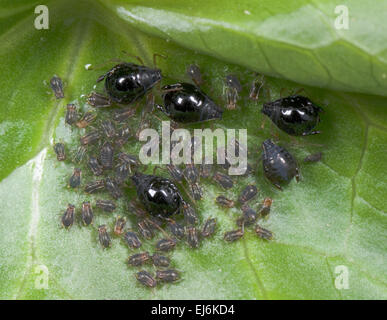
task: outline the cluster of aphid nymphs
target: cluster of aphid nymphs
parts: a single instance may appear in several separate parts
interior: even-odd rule
[[[157,108],[178,126],[199,122],[220,121],[224,111],[200,87],[203,81],[199,68],[194,65],[188,67],[187,72],[194,84],[184,82],[164,85],[161,89],[162,105],[156,105],[152,88],[162,80],[161,70],[125,62],[117,65],[98,78],[98,82],[104,81],[104,93],[92,92],[86,100],[94,109],[81,112],[76,104],[66,105],[65,125],[71,127],[72,133],[79,135],[79,144],[70,158],[67,154],[69,148],[62,142],[57,142],[53,147],[58,161],[70,161],[73,166],[73,172],[69,174],[67,186],[93,196],[93,200],[85,201],[81,204],[69,204],[61,218],[61,225],[68,230],[77,219],[82,225],[96,228],[100,245],[106,249],[112,246],[112,237],[119,237],[132,253],[127,260],[129,267],[142,269],[135,274],[138,281],[146,287],[154,287],[164,282],[175,282],[181,278],[180,273],[173,266],[170,253],[178,246],[186,246],[192,249],[200,248],[202,241],[212,237],[218,228],[216,216],[203,221],[197,212],[197,203],[205,196],[201,182],[205,180],[225,190],[234,188],[235,181],[244,177],[231,177],[227,173],[231,165],[227,153],[224,165],[203,164],[199,165],[188,164],[180,165],[169,164],[152,168],[142,165],[136,156],[126,151],[140,145],[137,141],[141,130],[148,127],[160,127],[159,118],[153,116]],[[316,134],[314,127],[319,121],[318,113],[322,110],[307,98],[299,96],[291,96],[264,104],[262,111],[282,130],[292,135]],[[218,205],[226,208],[239,207],[241,213],[236,222],[237,229],[226,232],[223,237],[226,242],[233,242],[243,237],[246,228],[253,228],[258,237],[267,240],[273,239],[272,233],[258,225],[259,220],[268,216],[272,202],[271,198],[266,198],[255,208],[251,204],[259,192],[255,185],[248,185],[236,199],[228,199],[220,194],[215,200]],[[263,142],[262,171],[266,178],[279,189],[295,177],[300,177],[296,159],[286,150],[269,139]],[[236,75],[229,75],[224,78],[226,103],[226,109],[236,109],[242,86]],[[104,212],[113,216],[121,203],[125,203],[123,216],[115,216],[109,224],[93,226],[95,214]],[[63,86],[59,77],[54,77],[50,83],[58,100],[64,97]],[[250,99],[257,100],[264,80],[258,79],[251,86]],[[123,201],[128,189],[137,191],[135,198],[127,202]],[[255,174],[255,166],[248,165],[244,176]],[[152,242],[152,250],[143,250],[143,244]],[[285,119],[281,115],[284,108],[288,110],[289,118]],[[194,153],[195,140],[191,139],[191,159]],[[313,156],[307,161],[318,161],[319,156]],[[236,148],[245,147],[236,140]],[[153,265],[157,271],[150,271]]]

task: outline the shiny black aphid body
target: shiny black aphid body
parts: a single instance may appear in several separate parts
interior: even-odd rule
[[[173,120],[182,123],[193,123],[222,118],[223,110],[216,105],[212,100],[197,87],[188,83],[176,83],[178,84],[168,85],[163,87],[164,93],[163,92],[164,106],[161,110],[168,115]]]
[[[314,104],[306,97],[298,95],[294,95],[271,102],[266,103],[263,105],[262,112],[270,118],[277,127],[290,135],[301,136],[316,134],[320,131],[313,131],[313,129],[320,121],[319,113],[324,110]]]
[[[99,80],[105,79],[105,89],[110,98],[115,102],[121,104],[129,104],[143,97],[156,83],[162,79],[161,70],[149,68],[145,66],[142,66],[131,63],[123,63],[117,65],[110,70],[105,76],[100,78]]]
[[[174,214],[179,213],[183,202],[183,199],[175,184],[168,179],[156,176],[138,173],[136,173],[131,177],[136,187],[138,198],[150,214],[157,216],[167,217]]]
[[[299,181],[299,169],[296,161],[294,157],[285,149],[277,145],[269,139],[267,139],[262,143],[263,154],[262,158],[264,173],[267,178],[279,189],[282,190],[280,184],[287,183],[294,177]]]

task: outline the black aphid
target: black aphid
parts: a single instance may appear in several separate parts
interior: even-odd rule
[[[110,99],[119,104],[129,104],[141,98],[155,85],[160,81],[162,77],[160,69],[154,69],[130,63],[122,63],[115,66],[109,71],[98,79],[99,82],[105,79],[105,89]]]
[[[118,159],[123,162],[127,164],[132,167],[136,167],[139,166],[140,163],[137,157],[133,155],[127,154],[123,152],[120,152],[118,155]]]
[[[216,172],[213,176],[213,180],[217,182],[219,185],[225,189],[229,189],[233,187],[233,182],[230,176],[227,175],[219,172]]]
[[[137,280],[143,285],[147,287],[153,288],[156,287],[157,283],[157,282],[154,278],[149,272],[143,270],[135,274]]]
[[[78,118],[78,115],[76,106],[73,104],[68,104],[66,107],[67,109],[65,117],[65,123],[72,125],[77,122]]]
[[[81,169],[75,167],[72,175],[69,180],[68,186],[72,188],[76,188],[80,186],[81,180],[81,173],[82,173]]]
[[[307,156],[304,158],[304,162],[316,162],[321,161],[322,157],[322,152],[316,152],[318,153],[311,154]]]
[[[192,123],[218,119],[222,118],[223,110],[216,105],[212,100],[197,87],[191,84],[185,83],[176,83],[178,84],[168,85],[162,88],[163,92],[164,106],[158,106],[161,110],[173,120],[177,122],[186,123]]]
[[[160,255],[161,254],[155,253],[154,253],[151,258],[152,258],[152,262],[154,266],[159,267],[168,267],[170,264],[170,259],[168,257]]]
[[[118,236],[121,236],[123,234],[126,223],[126,219],[122,217],[118,216],[116,219],[115,225],[114,228],[114,234]]]
[[[260,92],[260,91],[264,85],[264,79],[262,76],[261,79],[255,79],[252,84],[249,95],[249,98],[253,100],[258,100]]]
[[[270,212],[271,207],[273,200],[270,198],[268,197],[264,199],[263,202],[262,206],[259,211],[259,216],[262,217],[262,218],[267,216]]]
[[[93,222],[94,215],[93,212],[90,202],[86,201],[87,202],[83,202],[82,206],[81,219],[84,225],[88,226],[89,225]]]
[[[216,203],[221,206],[223,207],[230,208],[234,207],[235,205],[234,201],[229,199],[222,195],[221,195],[216,198]]]
[[[92,144],[94,143],[100,139],[100,135],[98,131],[95,130],[88,133],[81,137],[80,136],[80,141],[81,145],[87,145]]]
[[[188,226],[186,232],[187,230],[187,241],[188,245],[192,248],[198,248],[199,246],[199,234],[197,229],[195,228],[197,227]]]
[[[76,121],[76,126],[79,128],[84,128],[91,124],[96,118],[97,116],[94,112],[88,111],[81,117],[81,118],[77,123]]]
[[[243,227],[242,229],[233,230],[225,233],[224,236],[224,240],[228,242],[233,242],[238,240],[243,237],[244,233]]]
[[[94,180],[96,181],[92,181],[86,184],[84,190],[87,193],[94,193],[101,190],[105,188],[105,184],[104,180]]]
[[[145,219],[143,220],[142,220],[137,223],[138,231],[142,237],[149,240],[153,238],[154,237],[154,233],[152,227],[149,222]]]
[[[262,146],[263,152],[262,160],[265,177],[272,182],[274,186],[281,190],[283,189],[280,184],[287,183],[295,177],[298,183],[299,179],[299,169],[296,161],[294,157],[285,149],[277,145],[269,139],[268,139],[263,142]]]
[[[115,145],[116,149],[120,149],[123,145],[125,145],[131,136],[132,134],[129,128],[130,127],[124,126],[117,131],[116,137],[114,141],[114,147]]]
[[[160,240],[156,243],[156,250],[161,251],[169,251],[175,248],[176,244],[176,240],[169,238],[165,238]]]
[[[184,238],[185,234],[185,231],[183,226],[177,222],[171,219],[168,219],[167,227],[170,232],[171,232],[173,236],[179,239],[180,239]]]
[[[68,206],[61,219],[62,226],[67,229],[71,227],[72,226],[74,222],[75,206],[71,204],[68,204]]]
[[[89,156],[88,166],[89,168],[95,176],[99,176],[102,175],[103,171],[103,167],[99,164],[98,159],[92,156]]]
[[[270,240],[274,237],[273,236],[272,232],[262,227],[257,224],[255,227],[255,231],[258,236],[259,237],[266,240]]]
[[[133,249],[137,249],[137,248],[141,247],[142,243],[139,238],[137,234],[135,232],[131,231],[127,231],[124,236],[124,239],[128,246]]]
[[[61,78],[57,77],[59,76],[54,75],[50,80],[50,86],[53,91],[57,100],[58,99],[64,98],[63,85]]]
[[[180,275],[178,271],[173,269],[168,269],[170,270],[156,270],[156,279],[166,282],[172,282],[176,281],[180,279]]]
[[[107,97],[101,94],[95,92],[91,92],[87,98],[87,103],[92,106],[96,108],[110,107],[112,103],[112,101]]]
[[[247,202],[254,198],[257,195],[258,191],[257,187],[254,185],[249,185],[244,188],[239,196],[238,201],[242,204]]]
[[[196,86],[200,86],[203,83],[202,76],[200,69],[197,65],[193,64],[192,64],[188,66],[186,71],[188,76],[191,78],[196,85]]]
[[[210,218],[205,221],[201,234],[202,237],[206,238],[212,236],[215,232],[216,227],[217,223],[216,219],[214,218]]]
[[[105,184],[106,188],[110,194],[114,199],[118,199],[118,198],[122,197],[123,194],[121,189],[115,180],[109,177],[107,177],[105,181]]]
[[[320,121],[319,113],[323,111],[323,109],[314,104],[309,98],[298,95],[294,95],[288,97],[279,99],[275,101],[266,103],[263,106],[262,113],[268,116],[277,127],[290,135],[298,136],[302,135],[302,136],[320,133],[319,131],[312,131]]]
[[[213,164],[207,163],[206,163],[205,159],[204,159],[202,164],[199,165],[199,169],[200,175],[202,178],[208,178],[212,175],[213,169]]]
[[[114,123],[108,119],[105,120],[101,122],[101,127],[104,133],[107,138],[111,138],[115,136],[116,134],[116,129]]]
[[[109,235],[107,229],[106,225],[100,225],[98,228],[99,238],[100,244],[101,244],[103,248],[107,248],[111,246],[111,240]]]
[[[257,220],[258,216],[257,212],[246,204],[243,204],[241,207],[242,212],[243,212],[241,217],[237,219],[237,225],[240,226],[249,225],[253,224]]]
[[[146,216],[146,211],[141,208],[140,205],[132,200],[133,201],[128,202],[127,208],[129,212],[135,214],[138,218],[142,218]]]
[[[198,223],[199,219],[199,218],[194,208],[189,204],[185,202],[183,204],[183,212],[185,223],[188,225],[195,225]]]
[[[150,256],[148,252],[141,252],[143,253],[138,253],[130,256],[128,260],[128,264],[132,266],[138,267],[143,265],[150,260]]]
[[[137,172],[131,177],[136,187],[138,197],[149,213],[155,216],[159,215],[165,217],[179,213],[183,202],[183,199],[179,191],[173,182],[168,179],[156,176],[143,174]]]
[[[58,162],[59,161],[64,161],[66,159],[65,146],[63,143],[56,143],[53,148],[56,154]]]
[[[106,212],[113,212],[116,208],[116,206],[114,202],[109,200],[102,200],[98,199],[97,201],[96,199],[96,206],[102,210]]]
[[[107,141],[103,144],[103,145],[100,151],[100,155],[99,160],[104,169],[112,169],[113,165],[114,150],[111,144]]]

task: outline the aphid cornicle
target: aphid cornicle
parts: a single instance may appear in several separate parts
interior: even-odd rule
[[[158,216],[167,217],[180,212],[183,201],[183,199],[178,189],[173,182],[168,179],[157,176],[143,174],[136,172],[131,178],[136,187],[138,198],[151,215]]]
[[[68,186],[72,188],[78,188],[81,182],[81,173],[82,173],[81,169],[75,167],[72,175],[69,180]]]
[[[170,264],[170,259],[168,257],[160,255],[161,254],[155,253],[154,253],[151,258],[152,258],[152,262],[154,266],[159,267],[168,267]]]
[[[68,206],[61,219],[62,226],[67,229],[71,227],[72,226],[74,222],[75,206],[71,204],[68,204]]]
[[[94,216],[92,208],[90,202],[86,201],[87,202],[83,202],[82,207],[81,217],[83,224],[87,226],[91,224],[93,222],[93,218]]]
[[[161,110],[173,120],[177,122],[186,123],[192,123],[218,119],[222,118],[223,110],[216,105],[212,100],[197,87],[188,83],[178,83],[176,84],[165,86],[161,89],[165,92],[163,94],[164,106],[158,106]]]
[[[53,91],[57,100],[58,99],[64,98],[63,88],[63,84],[61,78],[55,75],[50,79],[50,86]]]
[[[319,113],[323,111],[323,109],[313,103],[309,98],[298,95],[294,95],[288,97],[282,98],[272,102],[264,103],[262,110],[262,113],[268,116],[277,127],[290,135],[299,136],[303,136],[320,133],[319,131],[312,131],[320,121]]]
[[[291,182],[289,181],[295,176],[298,183],[299,179],[299,169],[296,161],[294,157],[285,149],[277,145],[269,139],[266,139],[262,144],[263,153],[262,160],[264,173],[267,179],[271,181],[276,188],[282,190],[281,184]]]
[[[58,162],[59,161],[64,161],[66,159],[65,146],[63,143],[56,143],[53,148],[56,154]]]
[[[72,125],[77,122],[78,116],[77,109],[75,105],[73,104],[68,104],[66,107],[67,109],[65,117],[65,123]]]
[[[143,270],[135,274],[137,280],[143,285],[147,287],[153,288],[156,287],[157,283],[157,282],[154,278],[149,272]]]
[[[141,252],[143,253],[138,253],[130,256],[128,260],[128,264],[132,266],[141,266],[150,260],[150,256],[148,252]]]
[[[156,270],[156,279],[166,282],[173,282],[179,280],[180,276],[179,272],[178,271],[173,269],[168,269],[170,270]]]
[[[114,234],[118,236],[121,236],[123,234],[125,225],[126,225],[126,219],[122,217],[118,216],[116,219],[116,221],[114,227]]]
[[[98,79],[99,82],[105,79],[105,89],[110,99],[119,104],[129,104],[141,98],[153,87],[160,81],[162,77],[160,69],[154,69],[144,66],[137,65],[132,63],[122,63],[115,66],[109,71]]]
[[[136,233],[132,231],[127,231],[124,236],[124,239],[128,246],[133,249],[137,249],[137,248],[141,247],[142,243]]]
[[[98,228],[99,238],[100,244],[101,244],[103,248],[109,248],[111,245],[111,240],[109,234],[108,234],[106,225],[100,225]]]
[[[96,199],[96,206],[106,212],[113,212],[116,208],[116,207],[115,203],[109,200],[102,200],[98,199],[97,201]]]

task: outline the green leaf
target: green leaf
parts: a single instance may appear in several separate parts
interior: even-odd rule
[[[194,2],[173,8],[173,2],[150,3],[140,9],[135,3],[104,6],[96,2],[70,1],[49,2],[50,30],[36,30],[33,25],[35,4],[2,1],[1,20],[0,70],[5,80],[0,85],[1,114],[0,199],[0,297],[23,299],[327,299],[387,299],[386,251],[386,182],[383,175],[387,170],[386,142],[387,138],[386,97],[375,96],[318,89],[314,85],[360,91],[362,85],[356,80],[352,88],[347,80],[355,73],[364,75],[365,91],[379,94],[382,87],[366,81],[371,78],[367,67],[357,55],[358,50],[350,49],[347,53],[356,61],[351,72],[332,77],[329,84],[319,81],[319,67],[300,68],[298,77],[294,69],[311,52],[288,45],[281,53],[282,63],[265,68],[259,58],[258,45],[251,46],[246,39],[255,40],[269,52],[278,38],[273,30],[271,36],[263,37],[245,32],[220,32],[219,24],[208,23],[204,35],[200,22],[204,19],[230,24],[242,23],[242,19],[227,10],[221,15],[210,6],[205,10]],[[202,221],[211,216],[218,219],[219,227],[213,239],[204,241],[199,249],[191,250],[182,242],[172,254],[173,266],[182,272],[183,280],[148,291],[137,283],[134,277],[135,270],[125,264],[131,252],[118,238],[114,238],[112,248],[104,251],[98,244],[96,226],[105,222],[111,231],[115,215],[127,215],[123,199],[119,203],[119,209],[111,215],[96,211],[95,227],[82,227],[77,223],[68,231],[60,228],[60,216],[69,203],[74,203],[79,210],[82,201],[95,199],[84,194],[82,190],[72,191],[65,187],[74,165],[69,161],[58,163],[52,149],[53,142],[66,142],[68,154],[75,150],[82,131],[64,124],[65,105],[71,102],[86,110],[85,95],[92,91],[97,79],[111,64],[93,72],[85,70],[85,64],[98,65],[112,58],[131,59],[123,54],[122,49],[142,57],[147,65],[151,65],[153,52],[169,56],[158,61],[165,77],[164,83],[188,80],[184,70],[191,63],[197,63],[203,72],[204,88],[220,105],[225,106],[225,99],[222,93],[225,74],[234,73],[240,78],[244,88],[236,111],[225,111],[223,120],[212,123],[214,128],[248,128],[249,161],[256,171],[253,176],[235,178],[236,186],[227,193],[208,181],[202,182],[205,197],[197,205]],[[291,182],[281,193],[263,178],[259,154],[261,141],[279,132],[267,123],[262,131],[261,104],[248,100],[248,92],[255,75],[250,69],[299,81],[302,85],[282,79],[265,77],[272,99],[278,98],[283,87],[290,91],[304,87],[306,95],[325,109],[319,128],[323,134],[293,140],[280,132],[280,141],[299,159],[303,181]],[[258,239],[250,229],[241,241],[229,245],[222,240],[223,233],[234,228],[239,209],[224,210],[214,205],[216,195],[223,194],[234,199],[247,183],[255,183],[260,190],[258,199],[250,205],[257,207],[264,197],[273,197],[271,216],[261,224],[275,233],[275,240],[268,242]],[[325,6],[321,3],[305,6],[297,2],[285,8],[272,2],[257,14],[257,22],[271,18],[294,25],[290,18],[295,14],[301,28],[311,17],[297,16],[303,10]],[[65,100],[55,100],[47,83],[55,73],[65,81]],[[382,61],[382,55],[375,53],[377,35],[370,33],[361,37],[364,52],[373,52],[372,58]],[[121,6],[128,12],[142,12],[146,21],[134,26],[116,17],[123,17]],[[349,289],[336,289],[338,266],[347,266],[349,273]],[[168,41],[157,37],[156,28],[144,27],[156,21],[169,21]],[[302,160],[308,153],[323,151],[323,161],[306,165]],[[211,39],[219,39],[211,50],[199,47],[199,38],[212,34]],[[328,52],[334,65],[337,54],[337,42],[320,49]],[[198,27],[183,35],[181,25],[189,27],[190,20]],[[142,249],[152,252],[155,241],[146,241]],[[126,147],[129,152],[138,151],[141,145],[137,143]],[[44,273],[48,270],[48,288],[42,288]],[[151,8],[164,14],[149,18]],[[183,16],[191,19],[176,21],[176,12]],[[151,124],[160,130],[159,120],[154,118]],[[84,182],[91,178],[84,167]],[[150,37],[134,27],[155,34]],[[133,197],[133,189],[129,188],[126,196]],[[359,3],[348,5],[354,12]],[[129,224],[134,226],[135,220],[129,216]],[[230,50],[232,42],[239,52]],[[100,118],[108,116],[107,112],[100,112]],[[277,68],[285,69],[284,73],[276,73]],[[131,123],[138,124],[137,116]],[[252,16],[256,14],[249,4]],[[241,5],[242,18],[245,7]]]

